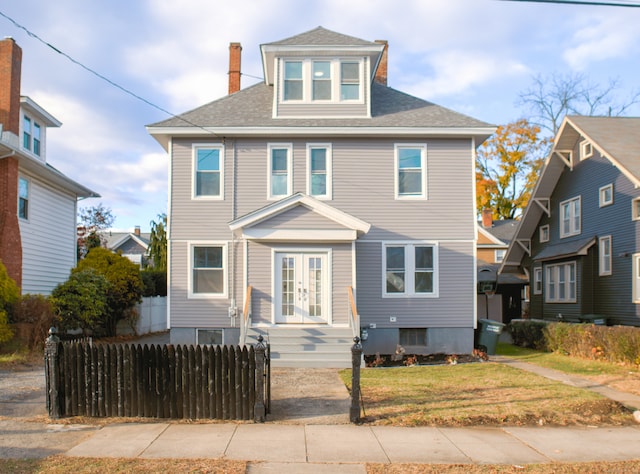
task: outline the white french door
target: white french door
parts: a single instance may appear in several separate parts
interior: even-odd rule
[[[299,324],[312,323],[328,323],[329,298],[329,283],[328,254],[323,252],[276,252],[275,259],[275,322]]]

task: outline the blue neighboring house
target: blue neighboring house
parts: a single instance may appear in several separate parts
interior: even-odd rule
[[[549,320],[586,321],[605,318],[608,324],[640,326],[640,118],[567,116],[562,124],[514,238],[507,251],[500,273],[524,270],[530,277],[530,317]]]

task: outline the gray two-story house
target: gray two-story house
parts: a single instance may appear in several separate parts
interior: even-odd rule
[[[362,40],[320,28],[261,47],[265,81],[240,90],[240,44],[230,45],[229,95],[176,117],[148,126],[148,132],[160,142],[170,156],[169,251],[169,321],[172,343],[242,343],[260,333],[269,338],[275,363],[335,366],[349,364],[351,337],[361,334],[366,354],[390,354],[401,344],[408,353],[471,353],[476,319],[476,288],[474,162],[476,148],[495,130],[493,126],[387,87],[387,42]]]
[[[555,139],[553,149],[545,164],[516,234],[506,254],[501,270],[504,274],[519,267],[528,273],[530,280],[530,317],[535,318],[568,321],[606,320],[609,324],[640,325],[640,118],[567,116]]]

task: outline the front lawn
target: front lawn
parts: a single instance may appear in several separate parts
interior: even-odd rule
[[[618,425],[634,423],[631,413],[619,404],[592,392],[573,387],[501,364],[492,362],[389,368],[361,368],[361,388],[365,413],[364,422],[368,423],[401,426],[473,426],[528,425]],[[341,378],[350,389],[351,370],[341,370]]]

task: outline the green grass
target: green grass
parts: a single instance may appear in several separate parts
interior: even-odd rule
[[[17,365],[33,363],[35,357],[42,359],[44,353],[35,354],[29,351],[26,345],[16,338],[15,338],[7,342],[0,344],[0,368],[7,369],[16,367]]]
[[[631,414],[618,404],[595,393],[560,383],[499,363],[488,362],[463,364],[389,368],[366,368],[361,370],[361,387],[366,415],[364,422],[402,426],[547,425],[629,424],[633,422]],[[342,370],[341,376],[346,385],[350,387],[351,370]]]
[[[572,374],[584,376],[599,376],[603,375],[620,376],[625,376],[630,373],[640,374],[637,366],[623,365],[602,361],[578,358],[556,353],[543,352],[503,343],[499,343],[497,347],[497,354],[511,357],[520,361],[527,362]]]

